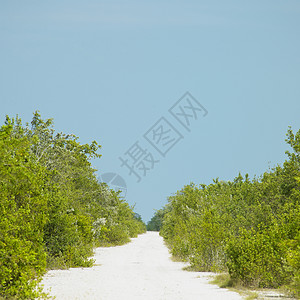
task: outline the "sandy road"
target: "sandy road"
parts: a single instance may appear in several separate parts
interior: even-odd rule
[[[96,265],[91,268],[75,268],[67,270],[54,270],[47,273],[43,280],[44,290],[48,292],[51,287],[50,295],[56,296],[56,299],[74,299],[133,300],[137,299],[140,300],[148,299],[155,300],[177,300],[181,299],[188,300],[209,300],[227,300],[243,299],[237,294],[207,283],[210,279],[208,277],[209,273],[200,273],[183,271],[184,263],[176,262],[171,261],[169,252],[162,239],[156,232],[150,232],[141,235],[130,243],[122,246],[107,248],[96,248],[95,253]]]

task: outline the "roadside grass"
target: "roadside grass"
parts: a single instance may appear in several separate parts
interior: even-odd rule
[[[240,284],[237,282],[233,281],[228,273],[222,273],[214,276],[214,278],[208,283],[217,285],[221,288],[225,288],[232,291],[239,293],[241,296],[245,297],[246,300],[251,300],[258,299],[258,294],[255,292],[245,288]]]
[[[233,281],[230,277],[230,275],[226,273],[224,273],[216,275],[212,281],[210,281],[211,284],[215,284],[219,286],[221,288],[233,288],[235,287],[235,283]]]
[[[94,248],[103,247],[110,247],[121,246],[126,244],[130,242],[131,242],[131,238],[125,238],[127,239],[123,239],[119,241],[110,242],[106,241],[99,241],[95,243]]]
[[[173,262],[184,262],[184,260],[179,256],[177,256],[171,255],[170,258]]]
[[[249,294],[250,295],[246,296],[245,300],[249,300],[260,299],[258,297],[260,296],[255,292],[248,292]]]
[[[283,287],[279,289],[260,289],[248,287],[243,286],[240,282],[235,281],[231,279],[229,273],[220,273],[216,275],[212,275],[213,279],[208,283],[217,285],[221,288],[224,288],[239,294],[247,300],[262,299],[274,299],[279,298],[287,300],[293,300],[297,299],[289,295],[289,291]],[[172,248],[170,244],[164,239],[164,243],[167,247],[171,255],[170,259],[174,262],[189,262],[178,255],[173,255],[171,250]],[[191,265],[181,268],[185,271],[194,272],[202,272],[204,271],[194,266],[189,266]],[[273,294],[268,296],[267,297],[267,293]]]
[[[293,299],[297,299],[288,295],[284,289],[260,289],[248,287],[243,286],[242,284],[231,279],[229,274],[227,273],[222,273],[220,274],[211,276],[214,278],[208,283],[217,285],[221,288],[225,288],[232,291],[239,293],[241,296],[245,297],[246,300],[263,299],[274,299],[279,298],[284,299],[288,299],[292,300]]]

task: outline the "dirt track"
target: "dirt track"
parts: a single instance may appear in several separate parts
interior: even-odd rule
[[[227,300],[243,299],[240,295],[217,287],[208,283],[210,273],[200,273],[183,271],[184,263],[176,262],[171,261],[169,252],[162,239],[156,232],[150,232],[141,235],[130,243],[122,246],[107,248],[96,248],[95,253],[96,265],[91,268],[79,268],[67,270],[61,270],[51,271],[47,273],[42,282],[45,286],[44,290],[48,291],[51,287],[51,295],[56,296],[56,299],[86,299],[121,300],[119,299],[131,300],[135,299],[142,300],[146,299],[157,300],[176,300],[180,299],[189,300],[219,300]]]

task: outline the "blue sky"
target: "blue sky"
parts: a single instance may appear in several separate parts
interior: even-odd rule
[[[259,175],[269,168],[285,160],[285,134],[289,125],[295,130],[300,129],[300,2],[288,0],[232,1],[91,1],[29,1],[0,0],[0,99],[2,124],[6,114],[13,116],[19,114],[25,123],[30,121],[34,111],[39,110],[44,118],[54,118],[56,130],[76,134],[84,144],[96,139],[102,146],[102,158],[92,163],[101,173],[114,172],[123,177],[127,185],[127,200],[147,222],[155,211],[165,205],[167,197],[190,182],[209,184],[216,177],[225,180],[232,180],[239,172]],[[162,117],[166,118],[183,137],[163,158],[142,136]],[[121,167],[120,157],[137,141],[149,153],[159,160],[139,183],[126,167]],[[207,115],[192,122],[189,133],[167,111],[188,91],[208,111]]]

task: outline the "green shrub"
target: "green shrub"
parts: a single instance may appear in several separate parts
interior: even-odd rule
[[[20,138],[16,137],[17,133],[21,136],[22,132],[20,128],[15,133],[13,125],[9,119],[7,119],[7,124],[0,129],[0,155],[1,159],[0,172],[1,183],[0,196],[0,296],[9,297],[17,297],[21,299],[30,299],[35,297],[39,294],[35,289],[37,282],[45,270],[46,264],[46,254],[44,250],[43,239],[43,229],[47,219],[47,204],[48,196],[47,191],[44,187],[44,179],[46,175],[44,168],[35,164],[29,152],[29,143],[27,137]]]
[[[228,269],[231,276],[231,281],[245,286],[264,287],[275,287],[286,286],[291,292],[299,297],[300,277],[300,255],[299,243],[300,221],[300,130],[294,135],[289,127],[286,141],[293,148],[291,152],[287,151],[288,158],[282,166],[278,166],[264,173],[261,177],[250,180],[247,173],[244,179],[240,174],[232,181],[221,181],[217,178],[209,185],[201,184],[197,186],[192,183],[184,187],[168,198],[168,204],[161,210],[162,220],[162,226],[160,232],[170,248],[173,255],[177,257],[190,262],[193,269],[204,271],[224,271]],[[155,215],[152,222],[157,221],[157,216]]]
[[[126,243],[130,241],[129,237],[129,233],[127,228],[123,226],[118,224],[111,227],[107,233],[107,241],[112,244],[117,245]]]
[[[191,228],[188,236],[189,246],[190,250],[189,259],[193,268],[202,271],[221,271],[225,269],[224,258],[224,232],[218,219],[218,215],[211,210],[207,210],[202,213],[202,218],[191,218],[188,228]]]
[[[283,241],[284,237],[276,224],[269,228],[265,228],[260,231],[249,230],[241,229],[240,236],[231,238],[226,247],[226,252],[228,259],[227,267],[232,278],[239,281],[246,286],[259,287],[265,287],[276,288],[287,283],[291,279],[291,274],[285,269],[285,259],[287,256],[287,249],[285,244]]]
[[[129,241],[129,237],[145,231],[145,225],[141,220],[136,218],[131,207],[124,200],[120,199],[119,195],[97,180],[96,170],[91,167],[90,159],[101,157],[97,152],[100,147],[94,140],[91,144],[79,144],[77,136],[54,132],[52,119],[42,120],[40,115],[36,111],[30,126],[23,127],[20,119],[13,120],[7,119],[5,125],[0,128],[0,298],[33,299],[43,294],[36,286],[47,268],[64,268],[81,266],[85,267],[93,265],[91,257],[93,253],[93,247],[102,241],[113,244],[121,244]]]
[[[162,227],[163,218],[164,214],[164,210],[157,210],[154,215],[151,219],[147,224],[147,230],[150,231],[160,231]]]

